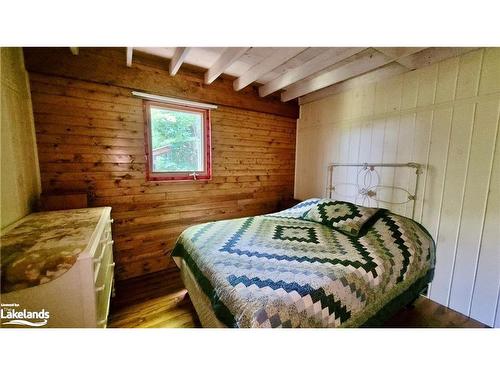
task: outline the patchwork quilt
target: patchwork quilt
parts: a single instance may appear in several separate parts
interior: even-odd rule
[[[359,236],[364,226],[368,225],[369,221],[377,218],[378,214],[381,209],[359,206],[349,202],[337,201],[330,199],[322,199],[304,215],[305,219],[318,222],[331,227],[349,235]]]
[[[359,237],[346,235],[324,224],[304,219],[305,214],[318,203],[318,199],[310,199],[289,209],[274,214],[205,223],[188,228],[179,237],[173,253],[173,257],[183,257],[200,286],[211,302],[215,314],[220,321],[230,327],[352,327],[375,324],[415,298],[432,278],[435,258],[433,239],[421,225],[412,220],[384,210],[368,229]]]

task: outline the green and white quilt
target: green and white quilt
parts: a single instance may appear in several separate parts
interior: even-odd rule
[[[215,314],[220,321],[230,327],[350,327],[379,325],[384,319],[415,298],[433,277],[435,250],[433,239],[421,225],[412,220],[384,210],[376,211],[377,215],[360,236],[347,235],[326,225],[305,219],[310,209],[317,206],[319,199],[309,199],[289,209],[273,214],[207,223],[188,228],[180,235],[173,253],[173,257],[183,257],[200,286],[211,302]]]

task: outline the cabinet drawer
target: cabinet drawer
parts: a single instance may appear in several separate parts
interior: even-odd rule
[[[113,263],[113,241],[111,240],[103,245],[103,249],[101,253],[101,257],[98,259],[94,259],[94,280],[96,288],[101,287],[104,283],[111,264]]]
[[[109,310],[110,297],[112,292],[114,273],[113,250],[113,244],[111,228],[112,219],[109,219],[104,226],[93,258],[94,270],[95,296],[95,309],[96,327],[105,327],[107,323],[107,317]]]
[[[103,271],[106,265],[110,263],[110,261],[106,259],[110,256],[107,251],[110,247],[112,252],[112,247],[113,243],[111,231],[111,224],[112,220],[109,220],[105,225],[103,229],[94,253],[93,255],[94,277],[94,282],[98,283],[99,276]]]
[[[112,291],[114,279],[114,263],[108,264],[108,271],[103,285],[96,289],[96,309],[97,327],[106,327],[109,310],[111,293]]]
[[[105,277],[106,269],[107,265],[112,262],[112,249],[113,241],[111,240],[106,242],[101,245],[101,249],[99,253],[100,254],[99,258],[93,258],[94,274],[94,281],[96,286],[100,285],[100,281]]]

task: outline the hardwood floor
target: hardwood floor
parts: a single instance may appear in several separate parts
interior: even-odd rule
[[[117,282],[116,287],[116,296],[112,300],[108,327],[168,328],[201,327],[192,304],[181,280],[179,272],[172,268],[167,270]]]
[[[123,328],[131,327],[146,328],[168,328],[201,327],[193,306],[180,278],[179,273],[175,268],[139,277],[118,282],[116,286],[116,296],[112,301],[110,317],[108,327]],[[404,308],[386,323],[384,327],[389,328],[482,328],[486,326],[457,312],[438,304],[424,297],[420,297],[411,308]]]
[[[477,321],[424,297],[420,297],[414,304],[414,306],[409,308],[404,308],[384,324],[384,328],[487,328],[489,327]]]

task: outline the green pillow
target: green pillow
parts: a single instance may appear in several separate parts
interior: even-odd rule
[[[330,200],[332,199],[322,199],[304,215],[304,219],[320,223],[331,227],[347,235],[358,237],[363,229],[366,229],[364,225],[372,223],[378,216],[380,212],[385,211],[382,209],[359,206],[349,202]]]

